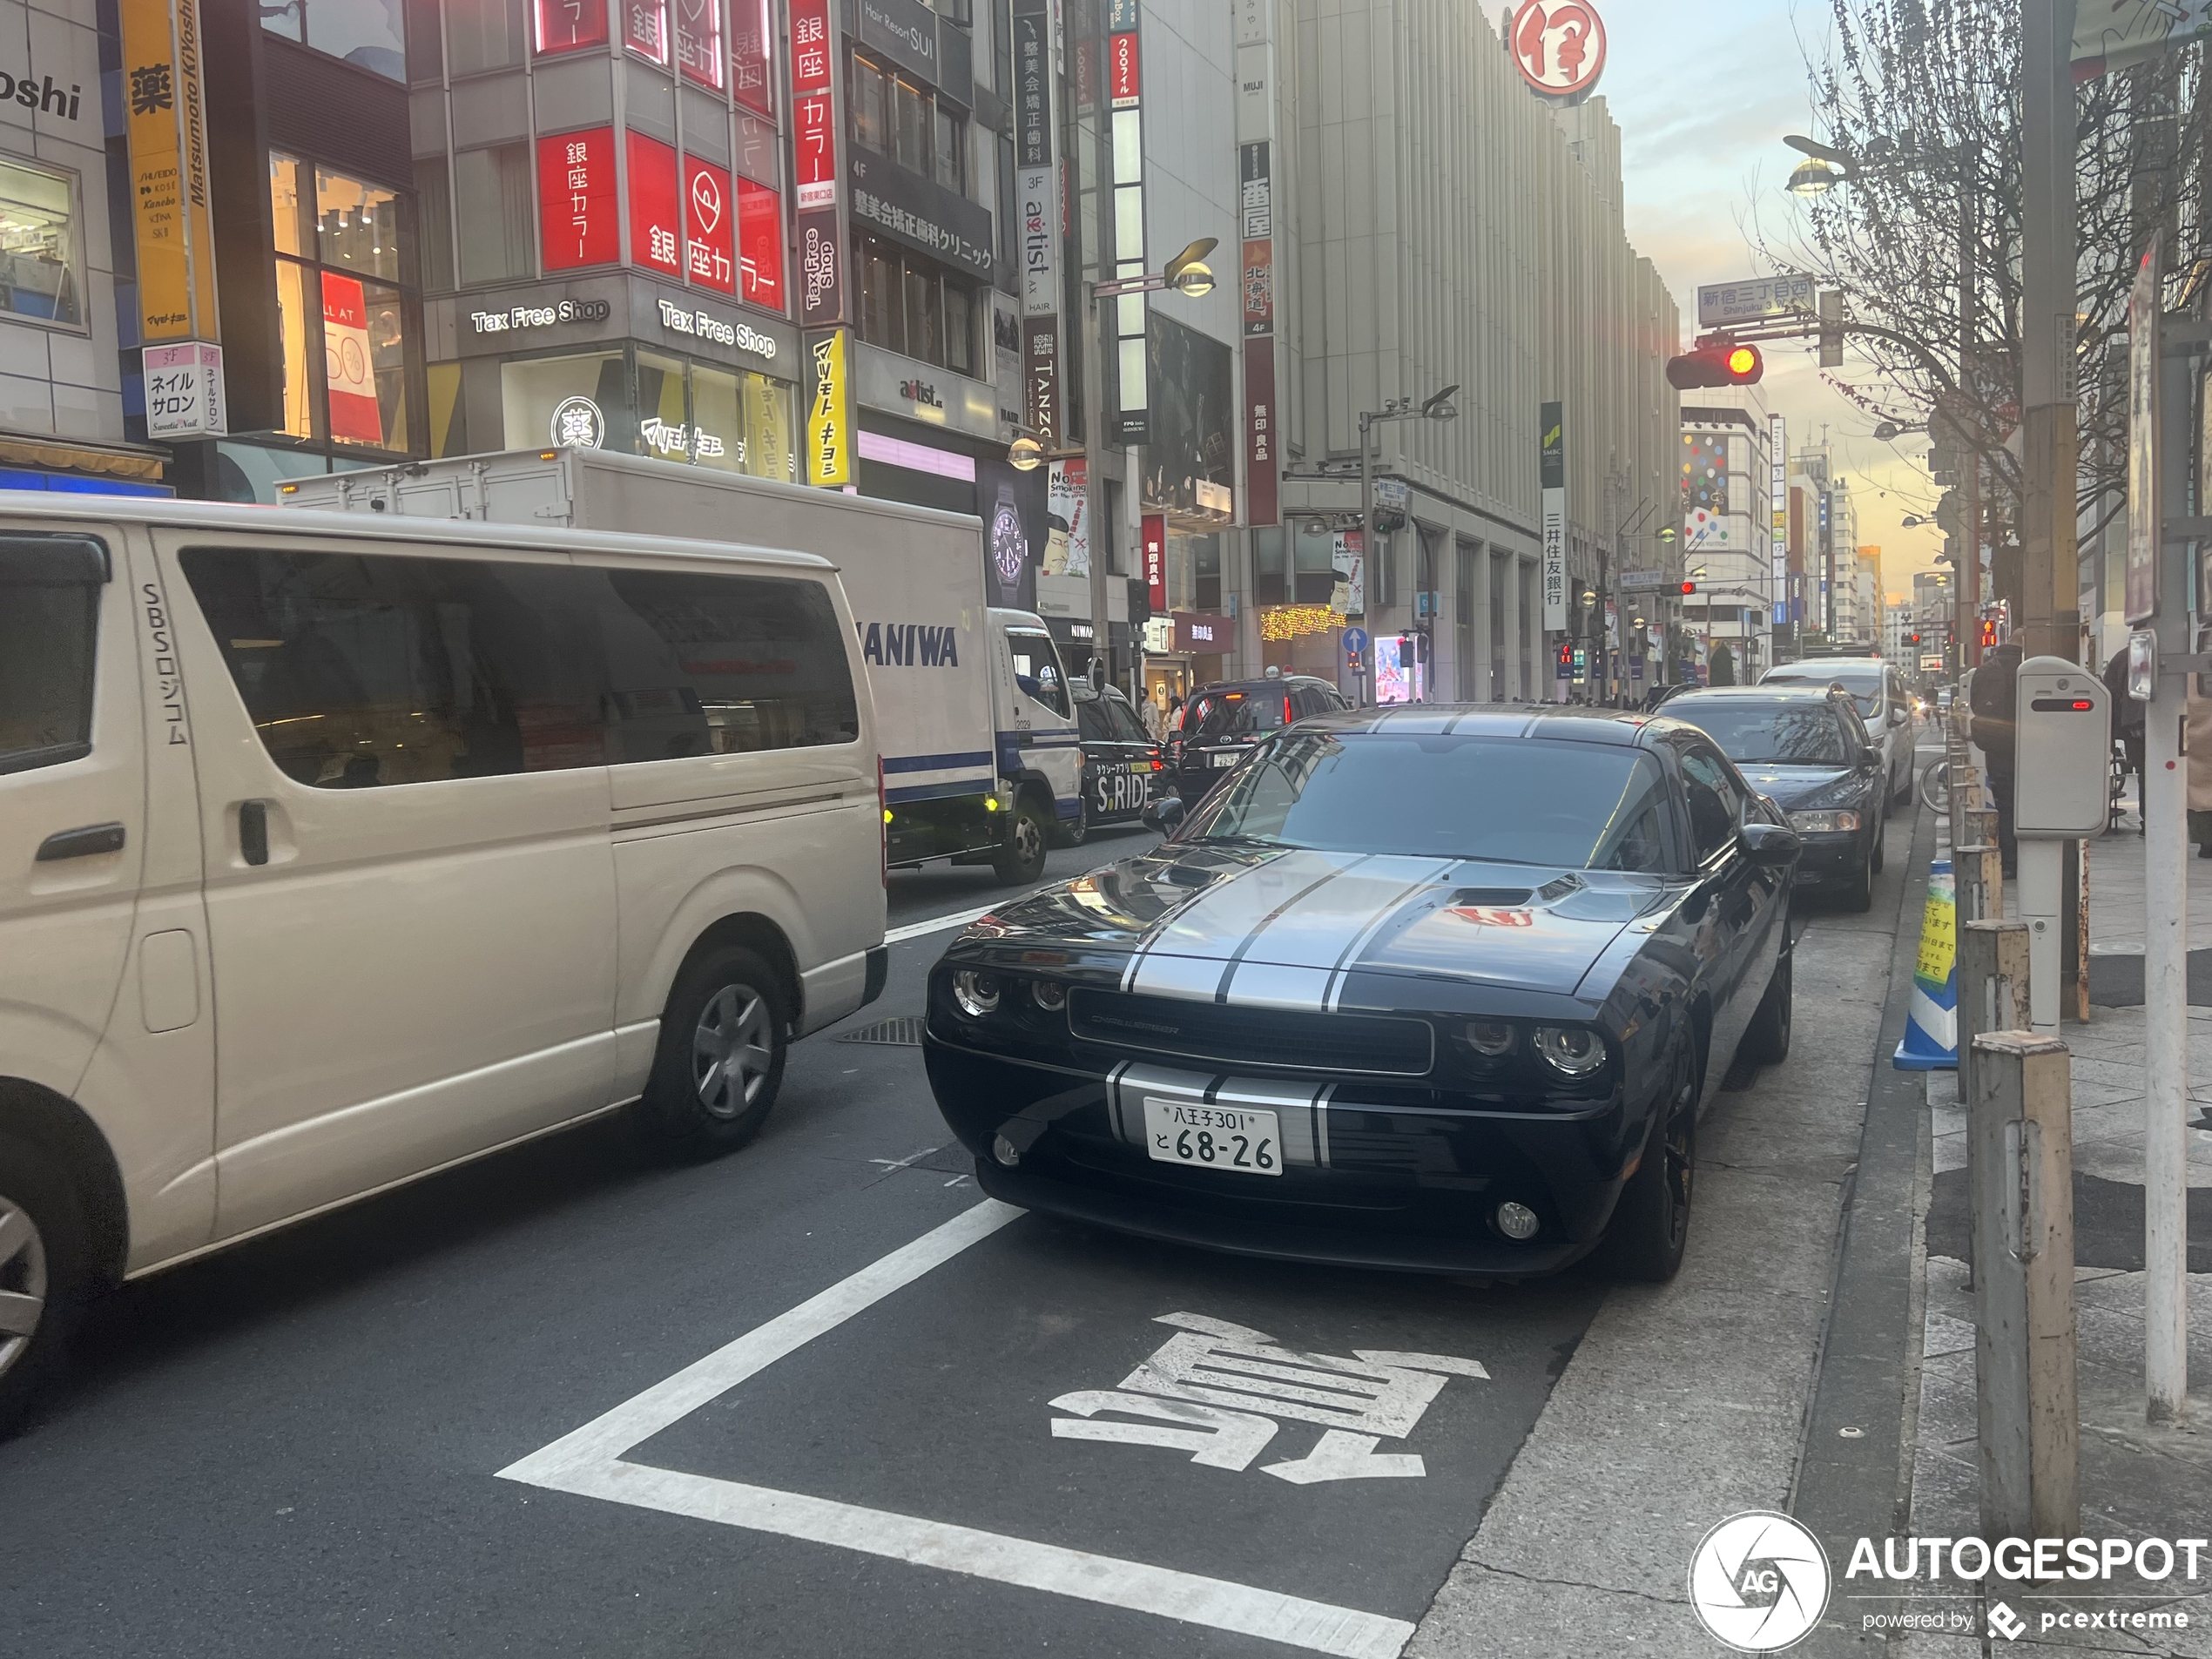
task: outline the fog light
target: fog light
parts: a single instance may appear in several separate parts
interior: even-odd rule
[[[1067,997],[1067,988],[1056,982],[1042,980],[1033,982],[1032,995],[1038,1008],[1049,1011],[1056,1011],[1065,1007]]]
[[[1495,1213],[1495,1220],[1500,1231],[1508,1238],[1516,1241],[1524,1241],[1533,1237],[1538,1231],[1541,1224],[1538,1217],[1531,1209],[1517,1202],[1508,1201],[1500,1205]]]
[[[995,975],[987,972],[962,969],[954,974],[952,986],[954,1001],[962,1012],[971,1017],[981,1018],[994,1013],[1000,1005],[1000,988]]]
[[[1002,1133],[995,1137],[992,1150],[994,1157],[1002,1165],[1011,1169],[1019,1163],[1021,1154],[1019,1149]]]

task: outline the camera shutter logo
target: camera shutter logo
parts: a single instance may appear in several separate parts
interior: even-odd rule
[[[1825,1610],[1831,1588],[1831,1568],[1823,1547],[1813,1534],[1789,1515],[1753,1510],[1730,1518],[1709,1530],[1692,1555],[1688,1581],[1689,1601],[1701,1622],[1716,1639],[1737,1651],[1767,1654],[1790,1647],[1811,1632]]]

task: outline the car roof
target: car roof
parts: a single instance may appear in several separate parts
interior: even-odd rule
[[[1767,702],[1824,700],[1838,694],[1833,687],[1807,680],[1770,681],[1750,686],[1710,687],[1688,687],[1668,699],[1666,707],[1684,702],[1706,701],[1756,701]]]
[[[1349,733],[1378,732],[1556,738],[1635,746],[1667,725],[1665,718],[1638,711],[1578,705],[1512,704],[1467,705],[1411,704],[1335,711],[1301,721],[1301,727]]]
[[[1318,676],[1307,674],[1286,674],[1273,678],[1261,678],[1208,683],[1190,694],[1193,698],[1213,692],[1247,692],[1256,690],[1264,690],[1292,685],[1317,685],[1331,690],[1336,689],[1329,681]]]
[[[1895,667],[1888,659],[1876,657],[1858,656],[1836,656],[1804,658],[1792,663],[1775,664],[1765,671],[1762,680],[1777,676],[1816,675],[1826,669],[1848,668],[1859,671]]]

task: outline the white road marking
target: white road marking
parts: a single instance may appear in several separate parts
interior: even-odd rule
[[[974,909],[938,917],[888,929],[883,939],[887,946],[966,926],[990,914],[996,905],[986,905]]]
[[[836,1547],[1250,1635],[1346,1659],[1397,1659],[1416,1628],[1409,1622],[1168,1568],[815,1497],[625,1461],[624,1454],[710,1401],[931,1271],[1025,1212],[988,1199],[498,1473],[501,1479]]]

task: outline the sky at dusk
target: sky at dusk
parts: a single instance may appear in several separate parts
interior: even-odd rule
[[[1696,331],[1696,287],[1765,273],[1752,252],[1755,226],[1772,246],[1786,245],[1797,221],[1797,200],[1781,188],[1798,157],[1782,144],[1784,134],[1811,131],[1806,57],[1824,53],[1831,10],[1823,0],[1709,0],[1693,8],[1676,0],[1596,0],[1608,31],[1608,59],[1600,88],[1622,130],[1628,235],[1658,267],[1682,311],[1684,344]],[[1912,571],[1930,567],[1942,543],[1932,528],[1903,529],[1904,516],[1932,512],[1937,492],[1925,474],[1925,435],[1911,434],[1892,445],[1871,438],[1871,421],[1823,382],[1811,343],[1766,345],[1768,407],[1788,419],[1791,448],[1819,439],[1823,424],[1858,504],[1860,544],[1882,547],[1885,589],[1909,593]],[[1854,381],[1865,371],[1850,354],[1835,376]]]

